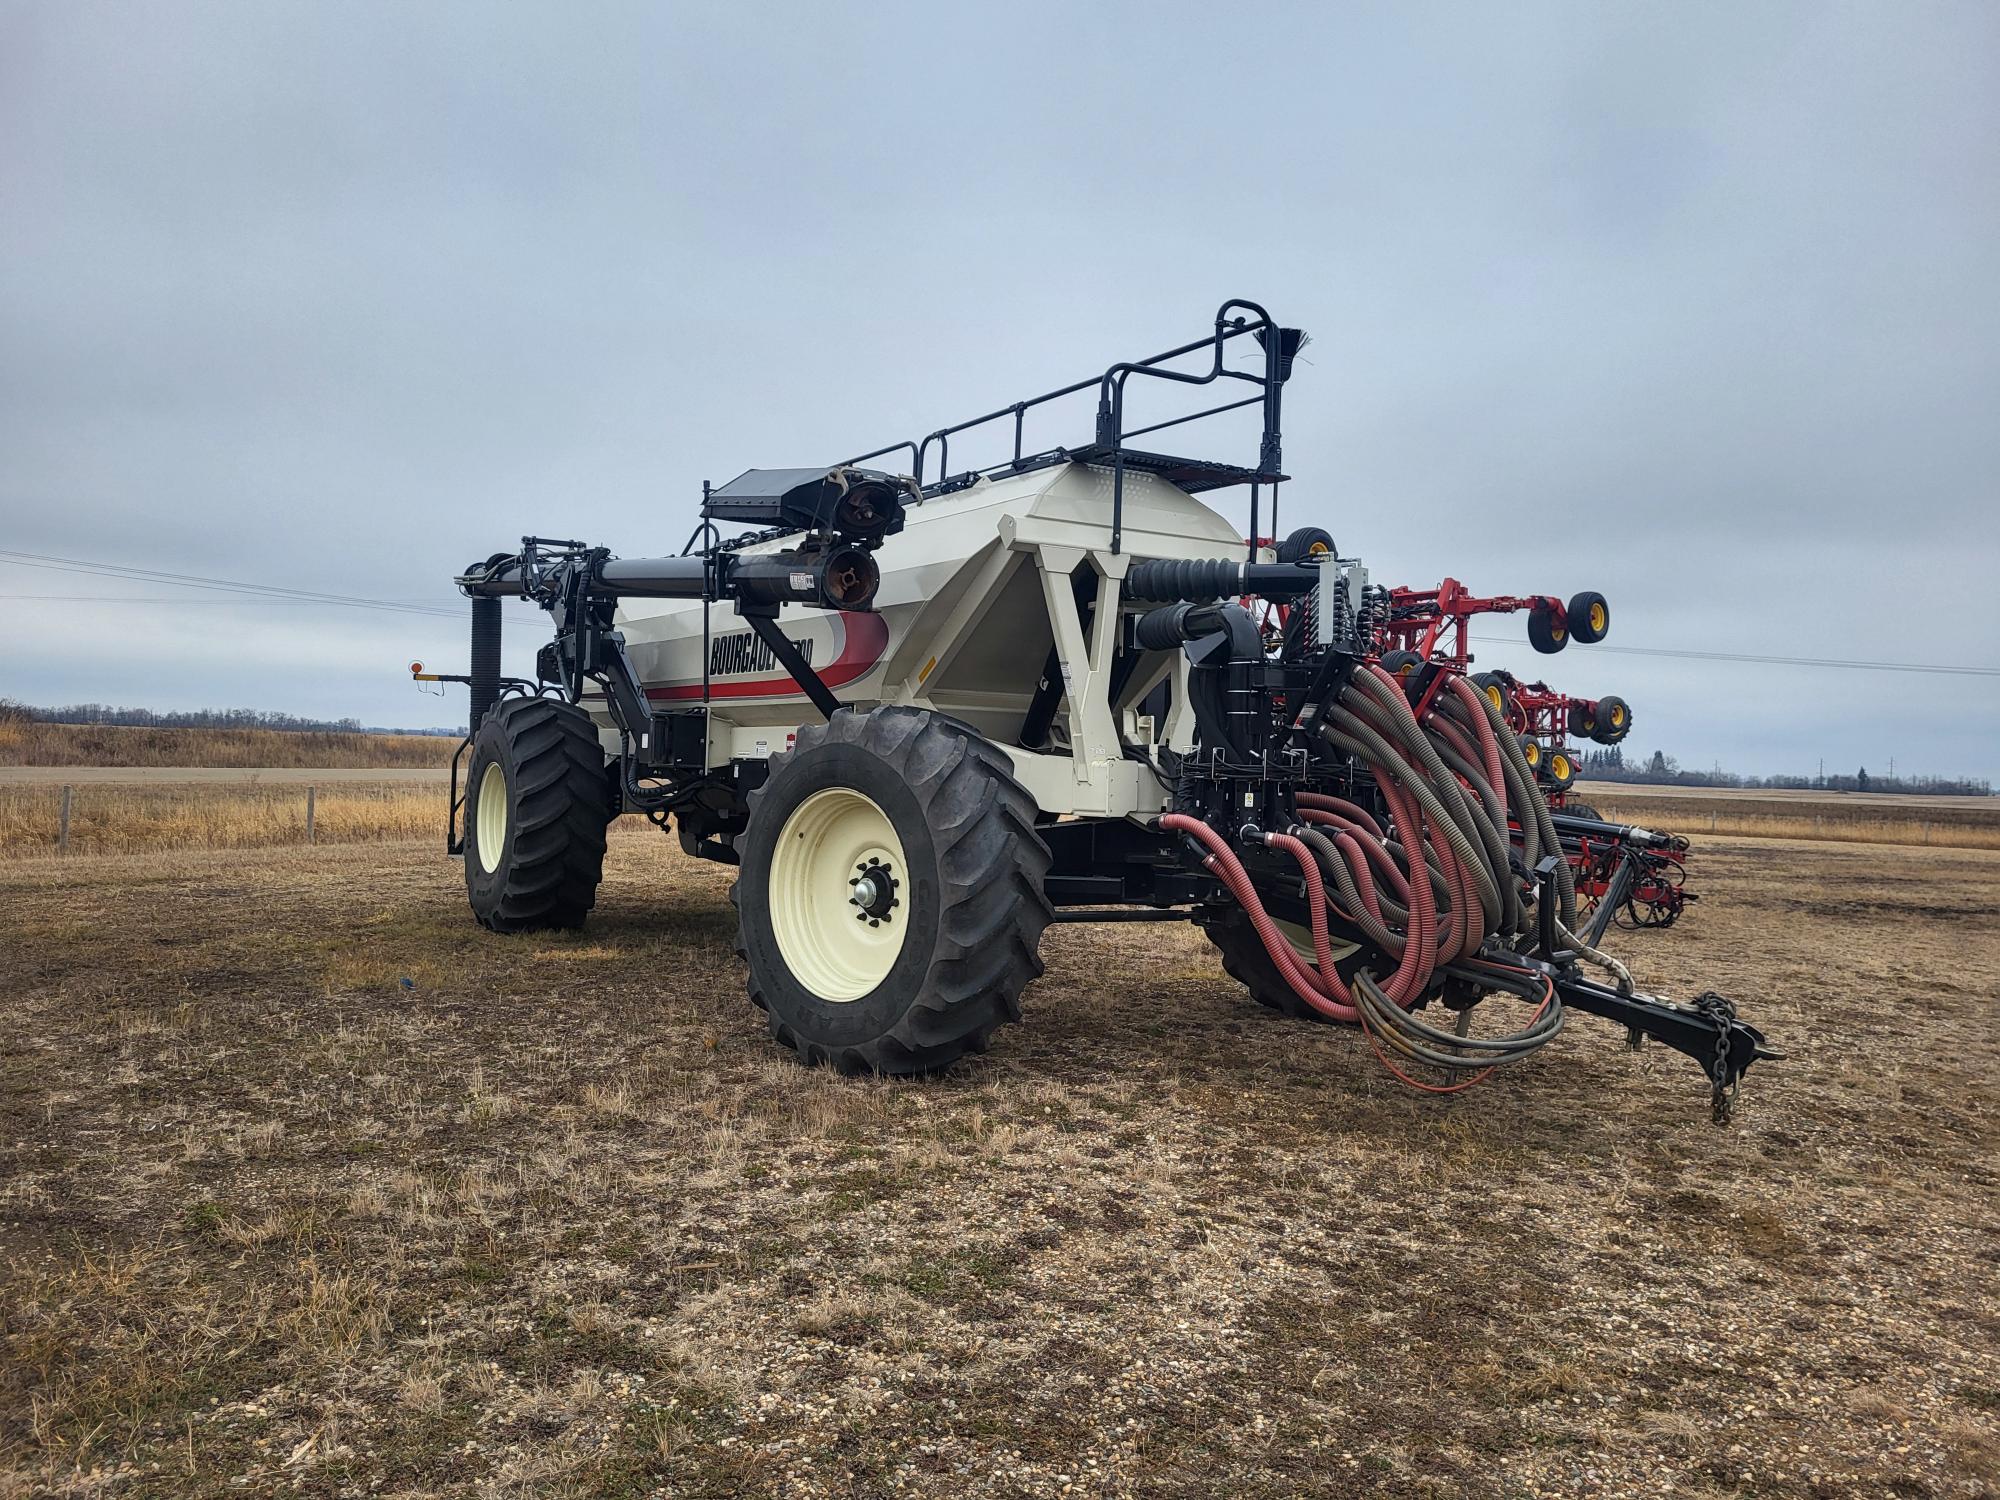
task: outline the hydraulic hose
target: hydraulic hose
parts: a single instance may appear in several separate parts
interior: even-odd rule
[[[1207,848],[1204,865],[1225,883],[1243,908],[1279,973],[1307,1005],[1333,1019],[1352,1022],[1358,1019],[1358,1012],[1348,1000],[1331,998],[1300,965],[1290,945],[1264,907],[1238,857],[1221,835],[1197,818],[1171,812],[1161,817],[1161,827],[1191,835]],[[1328,986],[1342,986],[1336,972],[1325,976]],[[1314,882],[1308,882],[1309,893]]]
[[[1544,1046],[1562,1029],[1562,1006],[1547,976],[1488,958],[1533,936],[1540,892],[1525,870],[1560,844],[1519,744],[1490,700],[1453,673],[1415,710],[1399,681],[1373,663],[1363,663],[1326,706],[1319,735],[1367,777],[1381,810],[1323,792],[1296,792],[1297,825],[1275,833],[1246,828],[1244,838],[1290,859],[1302,875],[1312,957],[1304,958],[1265,908],[1242,857],[1218,828],[1184,812],[1164,815],[1160,826],[1183,833],[1201,847],[1203,863],[1241,904],[1278,977],[1318,1014],[1362,1025],[1371,1046],[1397,1076],[1419,1088],[1451,1093]],[[1478,1038],[1441,1031],[1411,1013],[1436,995],[1442,982],[1457,985],[1460,1005],[1494,991],[1518,994],[1536,1007],[1526,1026],[1510,1035]],[[1210,648],[1238,659],[1251,649],[1223,621],[1230,606],[1206,605],[1186,596],[1143,617],[1139,638],[1150,649],[1230,633]],[[1191,594],[1226,581],[1216,564],[1157,564],[1128,595],[1157,598],[1152,590],[1186,589]],[[1335,967],[1328,921],[1331,910],[1378,951],[1381,961],[1346,978]],[[1555,882],[1558,926],[1573,947],[1574,889],[1566,864]],[[1441,1068],[1460,1079],[1448,1085],[1425,1084],[1401,1070],[1396,1059]]]

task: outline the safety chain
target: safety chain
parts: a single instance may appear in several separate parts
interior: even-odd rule
[[[1736,1008],[1730,1000],[1712,991],[1707,991],[1694,998],[1693,1009],[1713,1019],[1717,1027],[1713,1061],[1710,1068],[1712,1090],[1711,1099],[1712,1121],[1718,1125],[1727,1125],[1731,1122],[1740,1076],[1732,1080],[1729,1072],[1732,1026],[1737,1017]]]

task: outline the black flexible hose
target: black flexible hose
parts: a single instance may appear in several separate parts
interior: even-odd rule
[[[478,595],[471,599],[471,625],[469,663],[469,734],[476,734],[484,718],[499,697],[502,625],[501,602],[497,597]]]

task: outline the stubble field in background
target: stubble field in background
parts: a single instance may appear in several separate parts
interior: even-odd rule
[[[582,935],[502,939],[476,929],[436,843],[0,861],[0,1143],[0,1493],[141,1496],[827,1494],[1980,1496],[2000,1469],[1998,1183],[2000,854],[1703,837],[1694,870],[1704,900],[1677,929],[1618,940],[1643,980],[1678,994],[1723,989],[1792,1056],[1752,1070],[1735,1128],[1712,1128],[1696,1067],[1584,1017],[1535,1061],[1453,1101],[1414,1097],[1385,1077],[1355,1033],[1270,1017],[1226,981],[1196,932],[1173,927],[1051,929],[1046,976],[990,1053],[933,1082],[845,1080],[786,1062],[743,993],[723,870],[690,864],[651,830],[618,829],[601,907]]]
[[[443,764],[399,768],[277,766],[254,768],[0,766],[0,855],[54,855],[58,848],[63,785],[72,784],[71,851],[85,853],[261,848],[305,843],[308,785],[315,798],[314,841],[334,844],[442,837],[448,782]],[[1940,848],[2000,849],[2000,799],[1883,797],[1830,794],[1778,794],[1584,783],[1575,795],[1608,816],[1702,839],[1713,834],[1814,841],[1887,843]],[[422,741],[420,747],[448,746],[456,742]]]

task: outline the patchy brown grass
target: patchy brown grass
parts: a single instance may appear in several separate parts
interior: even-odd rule
[[[0,716],[0,766],[435,768],[447,765],[458,741],[440,736],[230,729],[196,729],[64,724]]]
[[[307,785],[303,782],[278,784],[230,783],[199,784],[83,783],[72,789],[70,849],[73,854],[214,849],[245,849],[306,843]],[[328,844],[434,838],[441,849],[449,801],[448,785],[340,781],[314,787],[314,842]],[[62,789],[59,785],[0,785],[0,854],[53,855],[58,851]]]
[[[15,861],[0,866],[0,1151],[0,1495],[326,1495],[1381,1495],[1972,1496],[1993,1494],[1999,1401],[2000,857],[1972,852],[1704,840],[1702,905],[1671,931],[1621,938],[1626,958],[1662,987],[1730,991],[1793,1057],[1752,1072],[1735,1128],[1710,1127],[1695,1067],[1583,1017],[1536,1061],[1456,1100],[1417,1098],[1387,1081],[1356,1034],[1262,1014],[1225,981],[1197,934],[1177,928],[1052,929],[1026,1023],[945,1079],[894,1083],[803,1072],[773,1050],[732,958],[726,871],[691,865],[648,829],[620,829],[602,902],[587,933],[503,940],[470,923],[455,867],[428,845]]]

